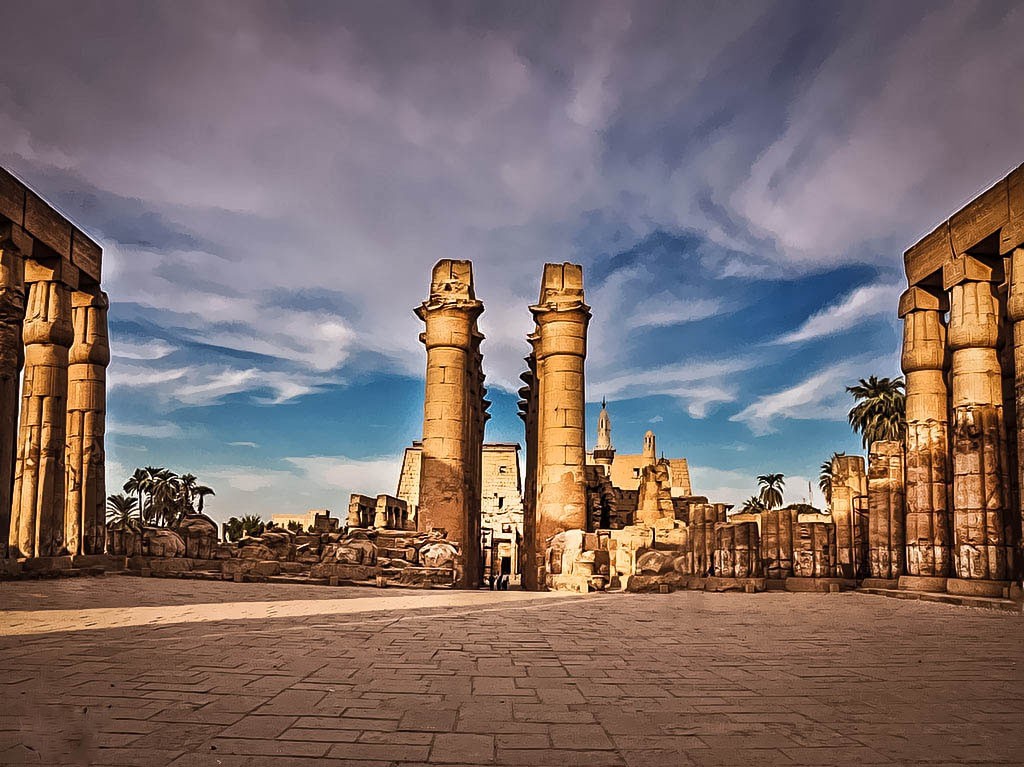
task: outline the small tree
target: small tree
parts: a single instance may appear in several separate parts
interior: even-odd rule
[[[115,494],[108,497],[106,506],[107,510],[107,523],[117,529],[123,530],[137,528],[136,514],[139,503],[135,497],[123,494]]]
[[[287,524],[287,529],[292,532],[298,533],[300,534],[304,532],[304,528],[300,522],[296,520],[290,520]]]
[[[756,478],[760,487],[759,498],[766,509],[773,509],[781,507],[783,503],[784,475],[780,473],[760,475]]]
[[[867,449],[874,441],[887,440],[903,441],[906,432],[905,411],[905,381],[900,377],[891,379],[871,376],[867,379],[860,379],[856,385],[847,387],[847,391],[854,396],[856,404],[848,413],[849,422],[854,431],[862,436],[862,444]]]
[[[833,482],[834,478],[834,459],[845,456],[845,452],[834,452],[830,458],[821,464],[819,476],[819,487],[824,497],[827,505],[831,503]]]

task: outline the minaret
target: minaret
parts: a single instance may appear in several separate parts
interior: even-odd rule
[[[656,442],[654,432],[649,430],[645,433],[643,443],[642,464],[645,466],[655,465],[657,461],[656,452]]]
[[[610,419],[606,405],[606,401],[602,398],[602,407],[598,419],[598,429],[596,445],[592,455],[595,464],[610,467],[613,461],[615,452],[611,440],[611,428]]]

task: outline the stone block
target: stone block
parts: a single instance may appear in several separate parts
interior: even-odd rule
[[[957,595],[979,597],[1008,598],[1010,591],[1010,582],[978,579],[970,579],[948,578],[946,585],[947,593]]]
[[[898,589],[939,593],[945,592],[948,578],[942,577],[916,576],[905,575],[898,578]]]

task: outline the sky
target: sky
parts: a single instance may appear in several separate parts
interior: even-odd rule
[[[115,492],[136,466],[155,465],[194,474],[217,491],[207,510],[216,518],[328,508],[344,514],[350,492],[395,493],[402,449],[420,436],[425,357],[413,308],[426,298],[431,266],[441,257],[473,260],[491,408],[488,441],[523,441],[515,400],[544,262],[583,263],[591,321],[587,367],[588,443],[593,444],[600,399],[608,398],[615,448],[638,453],[646,429],[657,432],[659,452],[689,459],[694,492],[732,503],[755,493],[757,474],[784,472],[787,501],[802,501],[831,452],[861,450],[844,417],[852,402],[843,388],[864,376],[899,374],[897,298],[904,284],[901,253],[948,215],[1024,160],[1024,5],[1013,2],[514,2],[156,2],[40,0],[6,7],[0,59],[0,161],[102,243],[113,355],[108,390],[108,492]]]

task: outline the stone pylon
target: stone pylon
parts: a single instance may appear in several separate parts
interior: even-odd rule
[[[56,556],[64,550],[65,447],[68,372],[68,354],[74,335],[71,319],[71,292],[56,270],[34,262],[26,262],[26,281],[28,288],[27,308],[23,331],[25,361],[19,441],[12,512],[11,551],[27,557]]]
[[[949,429],[949,388],[944,371],[947,367],[946,327],[944,317],[948,309],[948,300],[944,294],[913,286],[900,299],[899,314],[904,323],[902,366],[906,379],[906,511],[905,526],[907,575],[927,577],[946,577],[949,572],[951,553]]]
[[[868,538],[869,558],[869,573],[872,578],[895,579],[902,575],[905,546],[904,521],[905,510],[904,497],[904,469],[903,444],[897,441],[876,441],[870,446],[868,465],[868,480],[869,533]]]
[[[1008,576],[1010,563],[1005,524],[1007,511],[1006,436],[1002,400],[1002,377],[998,352],[1001,319],[997,287],[1002,278],[1002,269],[965,254],[949,262],[943,268],[944,285],[950,293],[949,347],[952,351],[953,539],[954,568],[957,578],[1003,580]]]
[[[833,477],[832,484],[831,511],[835,528],[837,565],[841,578],[860,578],[867,569],[867,517],[865,513],[867,501],[867,481],[863,457],[854,455],[843,455],[834,457],[832,467]]]
[[[6,556],[11,518],[17,448],[18,418],[18,396],[20,372],[24,361],[23,353],[22,328],[25,310],[24,260],[21,249],[16,242],[18,230],[8,225],[0,229],[0,557]]]
[[[72,294],[72,315],[74,338],[69,354],[67,418],[66,486],[64,540],[68,551],[73,554],[95,554],[104,552],[106,534],[105,515],[104,441],[105,427],[106,369],[110,359],[107,331],[107,296],[99,291],[94,293],[76,292]]]
[[[475,297],[471,262],[444,259],[433,268],[429,298],[415,311],[427,327],[420,337],[426,347],[427,359],[419,501],[418,528],[423,531],[444,530],[450,539],[461,544],[461,571],[457,586],[475,588],[480,578],[480,473],[484,423],[486,412],[479,346],[482,337],[477,330],[477,319],[483,310],[483,304]]]

